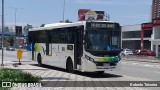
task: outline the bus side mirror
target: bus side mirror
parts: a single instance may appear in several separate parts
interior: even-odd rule
[[[67,50],[73,50],[73,45],[67,45]]]

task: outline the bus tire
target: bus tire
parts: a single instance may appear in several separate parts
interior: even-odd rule
[[[70,59],[68,59],[66,64],[66,68],[69,73],[74,73],[73,64],[72,60]]]
[[[38,66],[42,66],[42,64],[41,55],[39,54],[38,53],[37,58]]]
[[[97,74],[104,74],[104,71],[97,71]]]

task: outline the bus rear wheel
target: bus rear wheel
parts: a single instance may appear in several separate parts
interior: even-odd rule
[[[70,73],[74,73],[73,65],[72,60],[67,60],[66,67],[67,71]]]
[[[39,53],[37,56],[38,66],[42,66],[42,64],[41,55]]]

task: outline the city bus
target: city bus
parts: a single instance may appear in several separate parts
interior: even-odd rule
[[[28,39],[30,44],[30,50],[31,54],[30,55],[32,60],[36,60],[40,66],[44,64],[45,65],[47,65],[62,68],[67,69],[67,71],[72,73],[76,70],[84,72],[96,72],[102,74],[107,70],[111,70],[115,69],[121,59],[120,52],[121,54],[121,28],[119,24],[119,23],[108,21],[79,21],[81,22],[69,23],[63,23],[47,24],[43,27],[35,28],[29,30]]]

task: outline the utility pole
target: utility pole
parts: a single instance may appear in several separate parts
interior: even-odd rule
[[[2,47],[2,61],[1,66],[4,66],[3,59],[4,59],[3,55],[4,56],[3,44],[4,40],[3,42],[4,32],[4,0],[2,0],[2,35],[1,39]]]

